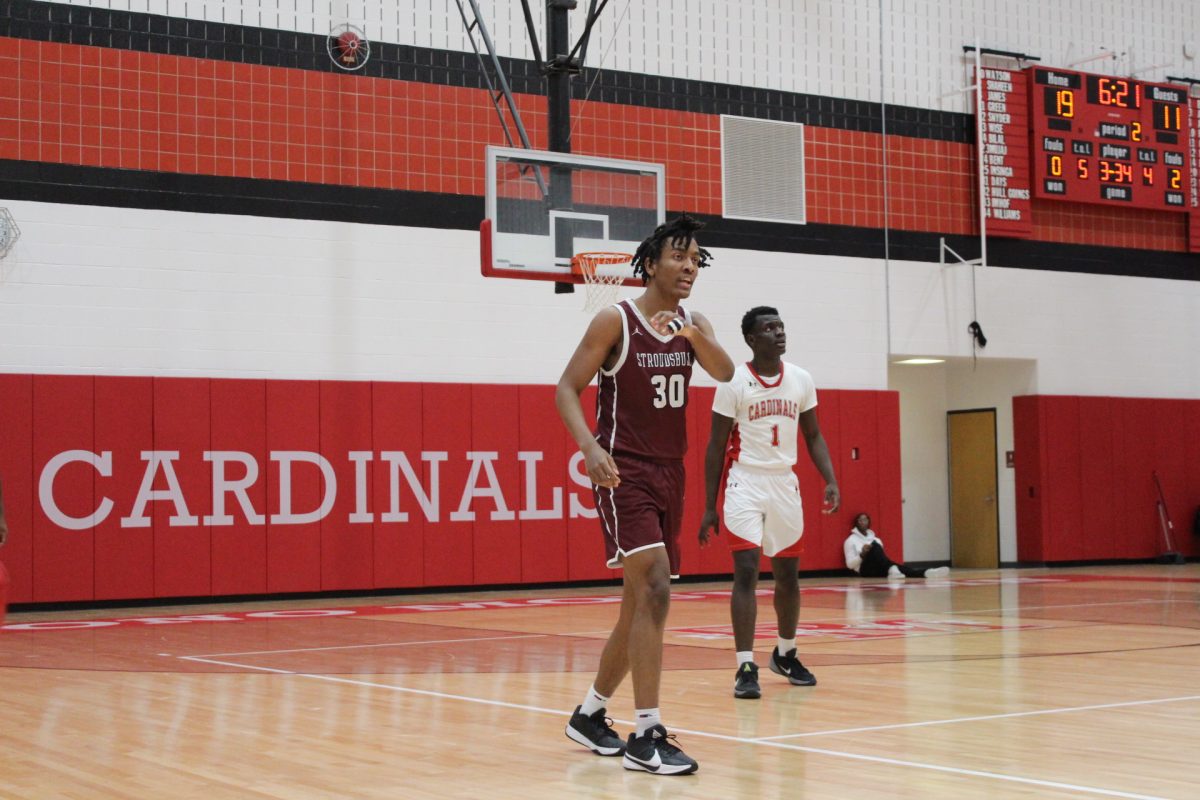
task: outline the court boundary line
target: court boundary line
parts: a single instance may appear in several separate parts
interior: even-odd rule
[[[1200,700],[1200,695],[1144,700],[1027,711],[906,723],[899,723],[883,725],[779,735],[767,737],[760,737],[757,741],[770,741],[817,736],[824,736],[949,724],[1054,714],[1081,711],[1097,710]]]
[[[820,748],[769,739],[747,738],[674,727],[673,731],[699,737],[856,760],[1015,783],[1134,800],[1169,800],[1160,796],[1139,794],[1122,791],[992,772]],[[549,714],[561,717],[569,717],[571,712],[528,705],[379,683],[371,681],[226,662],[194,656],[179,656],[180,659],[231,667],[326,681],[449,700],[455,700],[518,710]],[[623,724],[634,725],[630,720],[615,720]]]
[[[287,649],[200,654],[191,656],[176,656],[174,657],[197,660],[204,658],[251,655],[262,655],[315,652],[354,649],[364,649],[418,645],[456,644],[476,642],[533,638],[542,638],[560,635],[558,634],[534,633],[487,637],[470,637],[451,639],[443,639],[376,643]]]

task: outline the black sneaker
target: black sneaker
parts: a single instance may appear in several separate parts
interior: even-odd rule
[[[625,751],[624,742],[611,726],[611,720],[605,717],[606,709],[602,708],[590,716],[584,715],[581,711],[581,706],[577,706],[570,719],[565,731],[567,737],[591,750],[601,756],[621,756]]]
[[[623,765],[626,770],[639,770],[661,775],[682,775],[694,773],[698,770],[698,762],[688,756],[674,744],[675,736],[669,734],[663,725],[659,724],[651,728],[641,737],[630,734],[624,754]]]
[[[744,662],[737,670],[735,681],[734,696],[740,699],[757,699],[761,697],[761,690],[758,681],[758,666],[752,662]]]
[[[769,666],[772,671],[787,678],[792,685],[811,686],[817,683],[815,676],[803,666],[797,657],[797,652],[794,648],[782,657],[779,653],[778,648],[774,648],[772,654]]]

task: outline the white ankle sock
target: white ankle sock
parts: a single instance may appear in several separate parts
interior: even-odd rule
[[[777,648],[780,656],[785,656],[792,650],[796,649],[795,638],[787,640],[777,636]]]
[[[898,566],[893,565],[889,568],[888,575],[889,578],[903,578],[905,577],[904,573],[900,570]]]
[[[600,710],[606,708],[607,703],[610,698],[602,695],[598,692],[593,684],[589,689],[579,711],[586,716],[590,716]]]
[[[737,660],[737,664],[739,668],[745,663],[754,661],[753,651],[737,651],[736,654]]]
[[[651,728],[661,723],[659,707],[650,709],[636,709],[635,713],[636,727],[636,736],[641,737]]]

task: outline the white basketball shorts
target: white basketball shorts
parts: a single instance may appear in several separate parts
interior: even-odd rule
[[[804,520],[798,479],[791,470],[756,470],[733,461],[726,482],[724,504],[724,522],[729,531],[745,543],[731,541],[731,549],[737,550],[761,547],[764,555],[774,557],[798,542],[803,532]],[[786,556],[796,555],[790,552]]]

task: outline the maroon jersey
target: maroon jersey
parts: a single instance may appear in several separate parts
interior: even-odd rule
[[[622,315],[623,327],[620,356],[611,371],[600,370],[597,409],[597,440],[610,453],[623,453],[656,460],[682,459],[687,449],[686,422],[686,404],[695,353],[688,338],[675,336],[665,337],[655,332],[630,299],[615,305]],[[691,316],[679,307],[676,312],[690,324]]]

